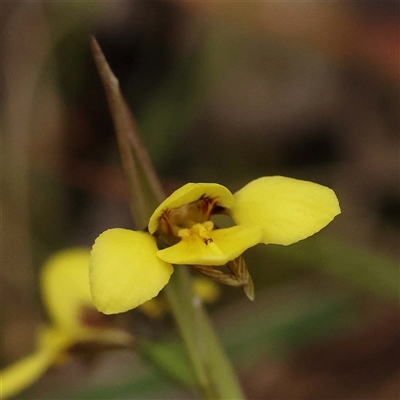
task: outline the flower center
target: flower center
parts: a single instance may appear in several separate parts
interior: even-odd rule
[[[206,234],[214,228],[214,224],[209,220],[218,199],[211,199],[204,197],[194,202],[183,205],[179,207],[167,210],[164,212],[160,220],[159,232],[173,236],[182,238],[194,235],[198,236],[209,241],[212,239]]]
[[[177,235],[183,239],[188,238],[194,237],[198,237],[207,245],[213,242],[213,240],[210,235],[211,234],[208,233],[212,231],[214,227],[214,223],[211,221],[207,221],[202,223],[198,223],[194,225],[190,228],[180,229]]]

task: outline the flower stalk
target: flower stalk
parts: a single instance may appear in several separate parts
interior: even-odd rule
[[[203,399],[243,399],[244,396],[232,367],[225,353],[214,332],[208,317],[202,306],[200,299],[194,295],[190,281],[191,279],[188,269],[178,266],[165,289],[168,301],[189,356],[193,371],[197,379],[199,393]],[[165,197],[160,183],[147,151],[142,142],[133,117],[121,93],[117,79],[112,72],[96,40],[92,38],[91,44],[95,62],[105,89],[117,137],[123,167],[130,197],[130,206],[135,221],[139,228],[145,228],[154,209]]]

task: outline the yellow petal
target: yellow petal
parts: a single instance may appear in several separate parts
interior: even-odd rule
[[[205,303],[212,303],[219,299],[221,293],[218,285],[213,281],[209,279],[202,277],[195,277],[192,281],[194,291],[197,296],[199,296],[201,300]]]
[[[168,282],[173,271],[173,267],[156,256],[157,246],[154,238],[146,232],[140,232],[123,229],[111,229],[102,233],[96,240],[91,252],[89,282],[94,303],[98,310],[106,314],[113,314],[122,312],[132,309],[156,296],[159,292]]]
[[[0,393],[3,400],[18,393],[28,387],[42,376],[42,375],[53,362],[57,355],[50,353],[43,349],[42,349],[29,356],[11,365],[0,372],[0,377],[1,389]]]
[[[37,340],[37,344],[40,349],[46,349],[50,352],[54,352],[59,353],[59,351],[66,348],[75,342],[76,340],[74,333],[59,328],[54,326],[42,326],[39,331]]]
[[[208,233],[212,241],[207,241],[195,234],[183,237],[180,242],[172,246],[157,252],[157,256],[163,260],[172,264],[201,265],[219,266],[223,265],[239,256],[247,249],[260,242],[262,233],[258,227],[241,225],[223,229],[212,230]]]
[[[41,291],[44,304],[50,317],[53,321],[55,325],[59,326],[66,330],[72,330],[81,328],[80,320],[82,307],[93,307],[89,284],[89,257],[90,253],[88,249],[82,249],[76,248],[58,252],[48,259],[41,272]]]
[[[188,183],[174,192],[157,207],[150,219],[148,227],[150,233],[153,234],[158,228],[160,218],[166,210],[173,209],[198,200],[204,196],[213,199],[217,199],[216,205],[227,208],[232,207],[234,201],[232,193],[225,187],[219,184],[213,183]]]
[[[65,349],[71,343],[70,338],[55,331],[51,330],[46,330],[46,334],[47,338],[41,343],[38,350],[29,356],[0,371],[0,396],[2,400],[8,397],[13,396],[27,388],[42,376],[47,369],[55,362],[57,358]]]
[[[231,211],[234,221],[239,224],[253,224],[263,229],[262,242],[266,244],[272,243],[276,244],[289,245],[312,235],[320,230],[332,221],[334,217],[340,213],[339,203],[334,191],[327,187],[306,181],[278,176],[260,178],[249,183],[235,194],[235,203]]]

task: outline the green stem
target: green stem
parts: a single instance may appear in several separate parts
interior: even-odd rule
[[[171,309],[186,347],[202,398],[208,400],[227,399],[231,400],[244,398],[233,369],[220,344],[199,299],[193,295],[189,272],[186,266],[175,267],[175,272],[165,289]],[[121,93],[117,79],[112,72],[96,40],[92,38],[92,49],[95,61],[106,92],[108,101],[116,132],[123,166],[131,200],[131,210],[134,218],[139,226],[145,226],[155,207],[164,197],[160,182],[138,132],[134,119]]]
[[[204,353],[202,350],[205,346],[200,335],[199,327],[196,323],[195,309],[193,303],[194,298],[191,289],[190,277],[187,270],[177,266],[173,275],[165,290],[170,307],[185,344],[188,354],[198,381],[199,389],[204,399],[213,399],[217,398],[217,394],[212,389],[212,383],[209,378],[204,361]]]
[[[173,314],[179,328],[199,383],[199,389],[204,399],[243,399],[244,397],[231,364],[214,332],[208,317],[198,298],[192,292],[191,278],[188,270],[186,266],[177,266],[170,281],[165,290]]]

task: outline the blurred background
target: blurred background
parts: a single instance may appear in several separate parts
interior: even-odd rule
[[[134,227],[105,95],[90,53],[90,35],[95,35],[122,87],[167,193],[187,182],[218,182],[235,191],[253,178],[278,174],[317,182],[335,189],[343,212],[321,234],[289,247],[258,246],[244,254],[256,288],[256,302],[250,303],[239,289],[221,287],[221,298],[208,308],[218,333],[234,363],[248,399],[353,399],[399,399],[399,239],[400,217],[399,167],[399,3],[395,2],[270,2],[263,3],[191,2],[3,2],[1,34],[2,61],[1,80],[2,112],[2,172],[1,367],[8,365],[33,351],[36,327],[45,319],[37,284],[37,271],[53,251],[72,246],[90,246],[99,233],[110,227]],[[191,394],[170,381],[138,354],[120,350],[100,354],[89,363],[77,354],[64,365],[52,369],[19,399],[130,399],[195,398]],[[156,340],[175,336],[169,316],[155,321],[136,310],[123,315],[124,321],[134,335]]]

